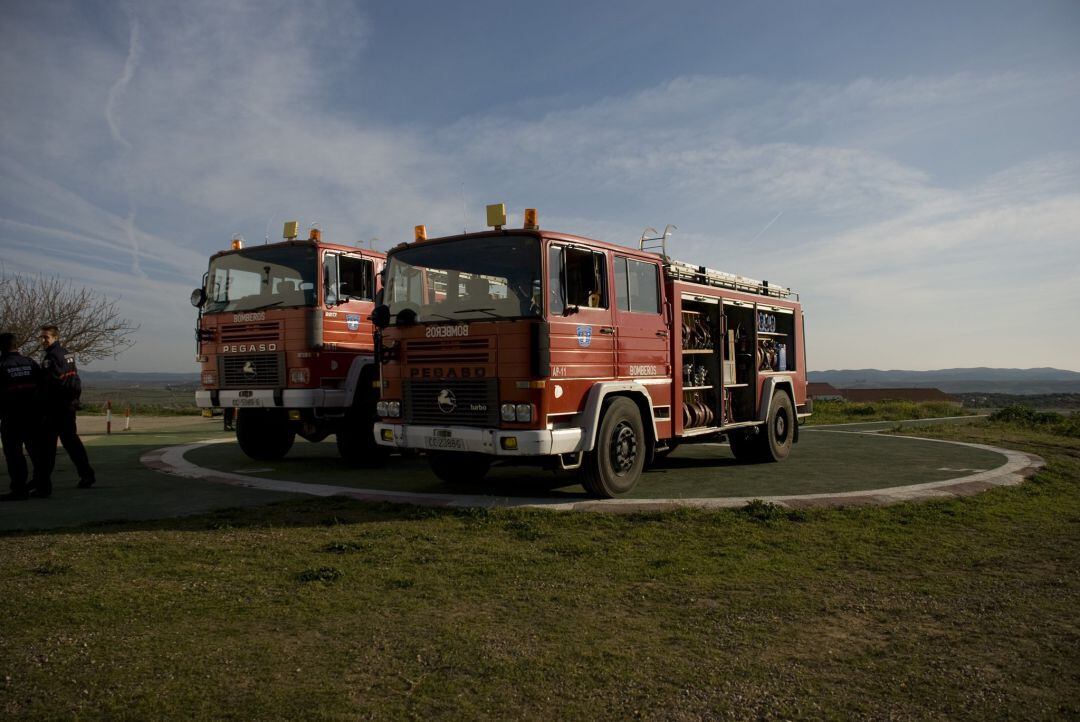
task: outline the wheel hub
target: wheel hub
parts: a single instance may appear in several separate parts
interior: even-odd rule
[[[610,455],[612,466],[616,473],[623,474],[630,470],[636,462],[638,444],[636,436],[632,427],[628,422],[623,421],[616,428],[611,441]]]

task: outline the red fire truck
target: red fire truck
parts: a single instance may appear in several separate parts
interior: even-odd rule
[[[212,256],[201,286],[193,291],[190,302],[199,309],[197,339],[202,388],[195,393],[199,408],[235,408],[238,444],[250,458],[264,460],[280,459],[289,451],[297,434],[312,442],[336,433],[340,456],[359,464],[378,464],[388,453],[373,440],[378,371],[374,356],[374,332],[370,319],[385,254],[352,246],[324,243],[316,227],[307,239],[297,239],[297,222],[285,223],[284,241],[244,248],[242,239],[233,239],[232,248]]]
[[[595,497],[611,497],[631,490],[646,464],[683,443],[727,438],[736,458],[747,461],[778,461],[787,457],[799,434],[798,421],[808,415],[803,313],[797,295],[787,288],[672,260],[666,253],[667,233],[642,236],[637,249],[539,229],[533,209],[526,210],[523,229],[508,229],[502,205],[488,208],[491,230],[428,240],[421,225],[414,241],[389,251],[382,300],[372,318],[381,331],[381,396],[375,428],[380,445],[426,450],[434,474],[449,482],[482,478],[494,460],[540,463],[579,471],[581,483]]]

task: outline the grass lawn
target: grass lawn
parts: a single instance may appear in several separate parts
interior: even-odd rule
[[[295,500],[195,517],[0,535],[0,716],[7,718],[353,718],[357,717],[556,718],[699,717],[1076,718],[1080,710],[1080,440],[1011,424],[978,423],[920,429],[922,434],[1018,448],[1043,455],[1049,467],[1026,484],[955,500],[893,507],[789,512],[759,504],[747,510],[636,515],[427,509],[365,505],[340,498]]]
[[[805,422],[807,426],[829,424],[882,421],[895,421],[966,416],[974,415],[972,411],[949,403],[941,402],[916,402],[900,400],[891,400],[876,402],[852,402],[841,400],[814,400],[813,413]]]

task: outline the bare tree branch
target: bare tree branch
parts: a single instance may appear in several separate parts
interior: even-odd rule
[[[71,280],[41,274],[34,276],[12,273],[0,269],[0,331],[14,333],[21,349],[25,354],[33,351],[40,326],[54,324],[60,329],[60,337],[65,348],[82,362],[115,356],[134,345],[133,334],[139,328],[128,319],[121,317],[115,301],[92,289],[77,285]]]

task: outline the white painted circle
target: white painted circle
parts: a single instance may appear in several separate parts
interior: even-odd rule
[[[561,398],[564,392],[562,387],[559,385],[555,385],[554,390],[554,394],[555,398]]]

